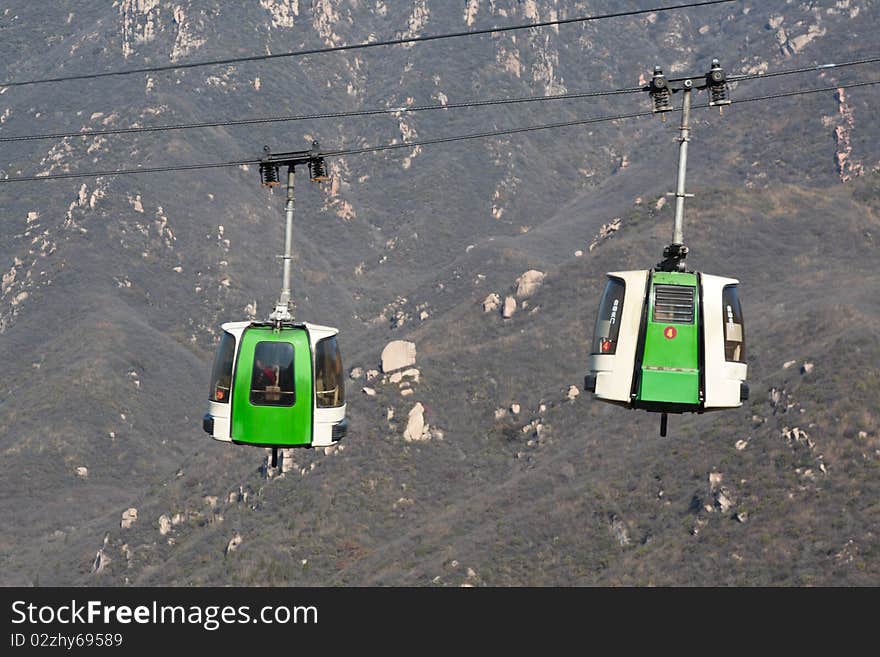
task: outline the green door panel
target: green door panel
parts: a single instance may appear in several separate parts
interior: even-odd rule
[[[232,408],[231,437],[236,442],[259,445],[284,446],[309,445],[312,440],[313,380],[309,339],[306,330],[301,328],[288,328],[276,333],[270,328],[248,328],[242,336],[239,354],[235,369]],[[290,406],[260,405],[251,402],[251,386],[255,363],[255,349],[260,342],[283,342],[293,345],[295,403]]]
[[[698,332],[696,324],[660,323],[649,321],[647,327],[645,337],[645,348],[643,360],[643,367],[659,367],[677,369],[687,369],[697,371],[698,367]],[[665,333],[667,330],[674,331],[674,337],[668,338]]]
[[[692,322],[668,321],[655,321],[653,288],[650,297],[651,306],[648,314],[642,363],[641,381],[638,398],[643,401],[699,405],[699,333],[697,321],[700,311],[697,290],[697,278],[695,274],[671,272],[654,272],[651,285],[674,285],[694,289],[694,309]]]
[[[644,401],[689,404],[699,404],[699,375],[697,371],[689,372],[647,370],[643,369],[640,399]]]

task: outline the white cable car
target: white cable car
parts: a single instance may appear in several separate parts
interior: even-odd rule
[[[711,69],[703,81],[696,79],[666,80],[658,66],[649,87],[655,112],[672,111],[671,92],[684,91],[680,132],[679,165],[673,242],[664,249],[664,260],[654,269],[609,273],[597,317],[585,385],[595,399],[628,407],[661,413],[661,436],[667,435],[667,413],[699,412],[735,408],[748,398],[744,324],[736,279],[687,271],[684,260],[688,252],[682,233],[685,192],[691,89],[708,89],[711,105],[729,105],[725,75],[717,60],[713,60]]]

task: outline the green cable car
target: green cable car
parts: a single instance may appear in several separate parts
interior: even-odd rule
[[[203,429],[216,440],[237,444],[272,448],[272,466],[277,466],[277,448],[330,446],[346,436],[347,429],[343,366],[335,328],[308,323],[294,323],[291,314],[290,270],[294,197],[294,173],[296,164],[308,164],[311,181],[327,180],[324,161],[319,152],[317,142],[313,142],[312,150],[272,155],[267,146],[259,169],[263,185],[271,187],[279,184],[278,166],[288,165],[285,241],[281,295],[267,321],[225,322],[214,362],[210,384],[208,413],[203,416]]]
[[[261,447],[315,447],[332,445],[345,436],[347,428],[343,370],[336,329],[307,323],[285,323],[279,329],[271,322],[233,322],[222,325],[223,332],[212,370],[208,412],[203,419],[203,429],[217,440]]]
[[[738,407],[748,396],[744,325],[737,280],[700,273],[639,270],[609,273],[598,313],[585,385],[596,399],[629,407],[662,413],[661,434],[666,435],[666,413],[700,412]]]
[[[673,240],[664,250],[664,260],[653,269],[609,273],[597,316],[585,385],[595,399],[632,408],[661,413],[661,437],[666,435],[668,413],[701,412],[739,407],[748,397],[744,323],[736,279],[687,271],[684,260],[688,252],[682,233],[685,192],[691,89],[707,89],[710,94],[710,106],[730,104],[724,73],[717,61],[713,60],[711,69],[703,81],[691,79],[667,81],[658,66],[649,87],[655,112],[672,111],[671,92],[684,91],[680,132],[679,165]]]

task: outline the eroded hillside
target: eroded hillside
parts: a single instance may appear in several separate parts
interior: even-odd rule
[[[752,399],[741,411],[671,419],[671,437],[658,438],[656,417],[592,403],[581,389],[593,319],[604,271],[653,266],[669,238],[675,149],[673,122],[635,120],[330,160],[331,184],[298,186],[293,290],[299,318],[340,327],[349,387],[351,434],[336,450],[291,453],[282,472],[266,473],[262,451],[213,443],[199,428],[219,322],[264,315],[278,292],[282,195],[261,189],[254,167],[3,185],[0,426],[2,461],[0,571],[3,584],[877,584],[879,304],[876,297],[879,163],[876,86],[698,113],[693,137],[686,233],[692,267],[743,281]],[[736,74],[855,59],[876,50],[877,4],[871,0],[781,2],[741,3],[436,43],[0,90],[0,136],[435,103],[628,87],[661,62],[671,74],[704,70],[713,56]],[[231,4],[131,0],[113,3],[12,3],[0,11],[0,48],[6,80],[248,55],[613,11],[617,3],[512,0],[424,1],[268,0]],[[268,143],[276,150],[305,148],[316,137],[327,148],[344,148],[645,110],[647,98],[632,96],[291,123],[5,143],[0,164],[2,177],[252,158]],[[872,78],[874,66],[736,84],[733,99]],[[378,372],[383,347],[396,338],[416,344],[415,372],[398,378]]]

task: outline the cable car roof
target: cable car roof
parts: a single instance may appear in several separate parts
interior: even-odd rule
[[[690,271],[683,273],[695,274],[699,274],[702,276],[711,276],[716,279],[723,281],[726,284],[740,284],[739,280],[735,278],[720,276],[703,272]],[[647,273],[652,270],[628,270],[624,271],[617,271],[607,272],[605,276],[620,278],[624,278],[628,275],[639,273]],[[654,273],[658,273],[656,269]]]
[[[337,335],[339,331],[338,328],[306,322],[292,324],[293,327],[303,327],[313,336],[317,339]],[[267,323],[260,321],[240,321],[236,322],[226,322],[221,325],[222,330],[233,333],[238,333],[252,326],[263,326]]]

